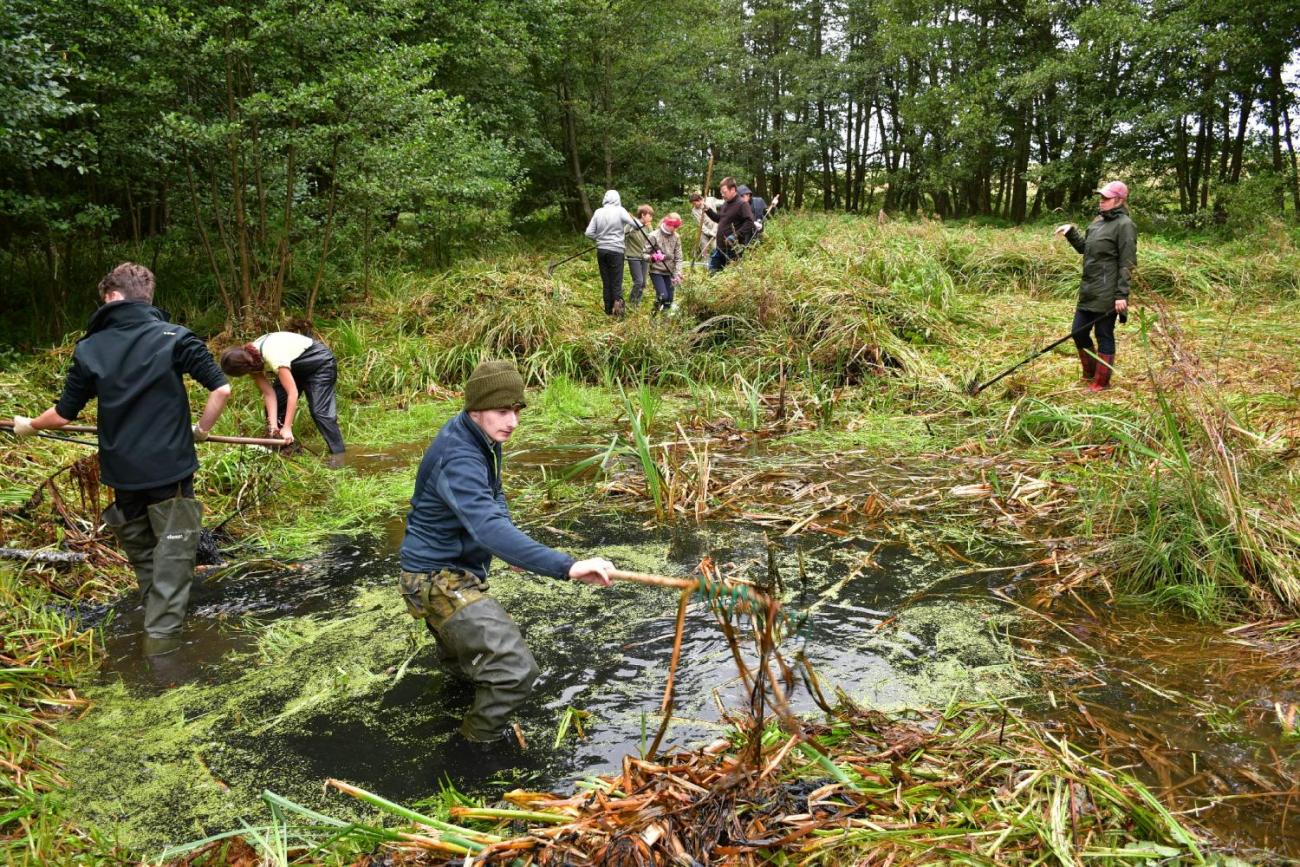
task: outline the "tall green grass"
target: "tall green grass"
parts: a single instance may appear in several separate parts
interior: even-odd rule
[[[70,687],[95,668],[98,661],[92,631],[81,629],[50,604],[46,584],[41,575],[4,564],[0,566],[0,610],[4,611],[3,640],[4,667],[0,671],[0,754],[6,766],[0,777],[0,860],[7,864],[44,864],[115,858],[112,845],[94,831],[75,828],[66,820],[60,790],[67,784],[43,742],[48,738],[52,722],[65,715],[79,713],[85,706]]]
[[[1140,326],[1149,390],[1131,392],[1137,405],[1061,405],[1031,399],[1017,417],[1012,436],[1030,444],[1094,453],[1075,477],[1081,501],[1075,505],[1075,532],[1098,539],[1099,551],[1094,560],[1125,592],[1147,595],[1158,603],[1174,604],[1204,619],[1293,614],[1300,609],[1300,516],[1295,507],[1295,481],[1288,482],[1277,454],[1243,433],[1213,377],[1182,342],[1173,313],[1162,307],[1158,316],[1143,316]]]

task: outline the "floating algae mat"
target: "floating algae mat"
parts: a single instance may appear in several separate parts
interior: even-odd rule
[[[340,816],[338,798],[325,800],[320,783],[329,776],[346,779],[388,798],[408,803],[435,794],[444,778],[468,792],[498,790],[499,784],[562,787],[582,775],[616,769],[626,754],[636,755],[657,726],[676,609],[676,594],[630,584],[598,589],[497,570],[493,591],[519,623],[544,672],[520,719],[532,745],[518,767],[500,773],[468,764],[448,745],[471,694],[440,671],[423,624],[409,619],[395,589],[396,563],[391,552],[352,547],[336,551],[302,571],[218,583],[200,592],[189,627],[192,643],[178,653],[175,668],[149,673],[134,657],[133,613],[125,610],[110,629],[106,681],[86,694],[95,706],[82,720],[61,727],[72,816],[102,828],[141,855],[261,818],[263,788]],[[637,527],[587,522],[555,542],[576,551],[599,551],[626,569],[685,575],[707,553],[737,576],[778,579],[788,606],[814,611],[803,641],[820,677],[872,708],[945,703],[954,696],[976,698],[1018,688],[997,631],[1008,617],[979,589],[944,581],[944,592],[894,612],[901,602],[960,567],[872,542],[780,539],[723,528],[649,532]],[[688,612],[673,720],[665,745],[687,746],[712,740],[726,728],[721,708],[742,703],[733,660],[708,606],[697,601]],[[552,746],[560,719],[570,707],[587,712],[584,740],[570,733],[557,749]],[[802,690],[792,701],[795,711],[815,709]]]

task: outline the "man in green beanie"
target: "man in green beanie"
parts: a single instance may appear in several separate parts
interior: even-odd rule
[[[477,366],[465,386],[465,409],[443,426],[421,459],[400,552],[400,589],[411,616],[424,619],[438,646],[440,660],[454,673],[477,687],[473,702],[459,729],[462,737],[480,745],[512,738],[508,717],[527,697],[540,671],[518,628],[500,604],[488,594],[487,575],[493,555],[517,568],[554,578],[608,586],[613,563],[600,558],[579,560],[536,542],[513,525],[502,489],[502,446],[517,428],[524,405],[524,381],[511,361],[484,361]]]

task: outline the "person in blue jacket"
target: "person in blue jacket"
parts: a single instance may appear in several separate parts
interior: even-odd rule
[[[508,722],[512,713],[528,696],[540,671],[515,622],[488,592],[488,570],[494,555],[519,570],[555,578],[608,586],[613,563],[601,558],[579,560],[537,542],[513,525],[502,488],[502,446],[517,428],[524,405],[524,382],[513,362],[485,360],[476,367],[465,386],[465,408],[443,426],[427,450],[419,466],[400,553],[400,590],[411,616],[424,621],[437,642],[440,660],[457,676],[475,685],[476,694],[459,730],[464,739],[479,744],[508,742],[514,736]]]

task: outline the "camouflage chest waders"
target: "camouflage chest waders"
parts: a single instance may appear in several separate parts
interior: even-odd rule
[[[495,741],[508,724],[510,715],[527,697],[539,673],[538,667],[517,626],[500,604],[488,594],[484,583],[470,573],[446,570],[434,573],[401,572],[400,591],[411,616],[425,621],[437,641],[439,659],[453,674],[471,682],[476,688],[474,700],[460,727],[462,736],[474,741]]]

